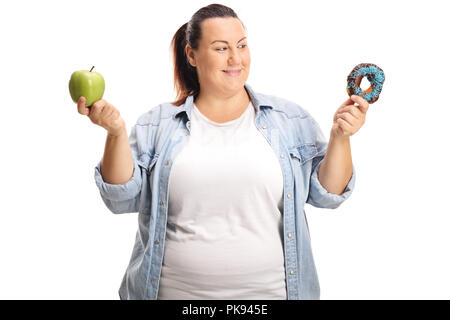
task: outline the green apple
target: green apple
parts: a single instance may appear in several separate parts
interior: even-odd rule
[[[100,73],[96,72],[92,72],[93,67],[89,70],[81,70],[73,72],[70,79],[69,84],[69,89],[72,100],[77,103],[79,98],[82,96],[86,98],[86,106],[90,106],[98,100],[102,99],[104,93],[105,87],[105,82],[103,77]]]

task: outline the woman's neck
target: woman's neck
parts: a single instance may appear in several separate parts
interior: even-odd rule
[[[205,95],[200,92],[197,98],[194,102],[196,106],[203,114],[209,118],[222,119],[222,122],[231,121],[223,119],[237,118],[236,115],[240,115],[247,107],[251,100],[244,86],[241,91],[237,94],[226,98],[214,96],[215,95]]]

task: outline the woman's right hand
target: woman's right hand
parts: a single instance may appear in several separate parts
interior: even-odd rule
[[[114,106],[103,99],[99,100],[92,104],[92,106],[88,107],[85,106],[86,101],[85,97],[81,96],[78,101],[78,112],[83,115],[87,115],[93,123],[102,127],[107,130],[108,134],[113,136],[117,136],[123,133],[123,131],[125,128],[125,122],[121,116],[119,110],[114,107]]]

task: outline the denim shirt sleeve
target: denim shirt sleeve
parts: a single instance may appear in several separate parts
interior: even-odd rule
[[[312,118],[311,118],[316,137],[316,146],[319,151],[316,157],[313,158],[312,169],[310,180],[310,187],[308,197],[306,202],[317,208],[325,208],[334,209],[339,207],[353,192],[355,185],[355,169],[352,163],[352,175],[342,194],[336,194],[328,192],[321,184],[318,178],[318,172],[319,166],[322,162],[325,156],[328,145],[328,143],[324,135],[317,122]]]
[[[99,189],[101,197],[105,204],[112,212],[117,214],[119,213],[138,212],[139,208],[139,199],[142,183],[142,172],[137,161],[137,148],[136,125],[133,125],[129,138],[134,164],[133,175],[128,181],[123,184],[111,184],[104,181],[101,174],[101,166],[102,158],[95,167],[95,175],[94,175],[96,184]]]

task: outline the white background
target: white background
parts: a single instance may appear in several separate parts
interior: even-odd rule
[[[356,174],[356,188],[350,198],[337,209],[320,209],[306,205],[314,255],[319,276],[322,299],[450,299],[450,217],[448,188],[449,88],[448,6],[446,1],[221,1],[235,10],[247,28],[252,64],[248,82],[256,91],[280,96],[296,102],[308,110],[319,123],[328,138],[334,112],[346,98],[346,77],[353,67],[362,62],[376,63],[385,71],[386,80],[379,100],[369,108],[364,126],[350,139]],[[105,98],[119,109],[127,124],[128,133],[139,116],[160,103],[174,100],[172,61],[169,52],[170,40],[177,29],[209,1],[26,1],[2,2],[0,9],[1,50],[0,55],[1,150],[0,253],[0,299],[119,299],[117,292],[129,260],[137,228],[137,213],[114,215],[103,203],[94,180],[94,168],[103,155],[106,131],[78,113],[68,91],[68,80],[74,70],[95,68],[106,80]]]

